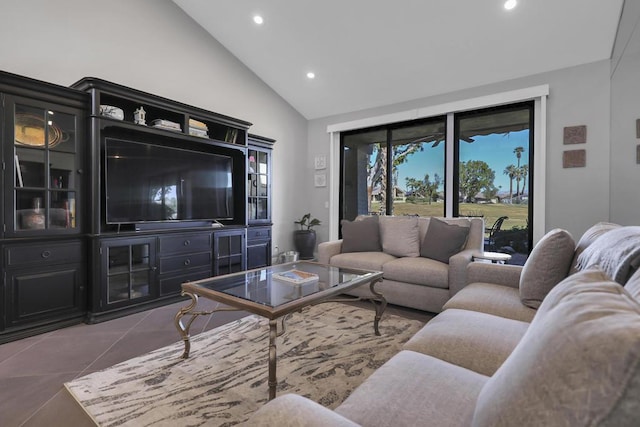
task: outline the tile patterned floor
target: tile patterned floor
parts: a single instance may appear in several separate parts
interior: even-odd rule
[[[180,340],[173,324],[173,317],[186,302],[181,302],[93,325],[82,324],[0,345],[0,426],[9,427],[15,426],[80,427],[94,425],[63,387],[63,383],[170,344]],[[248,314],[243,312],[219,312],[212,316],[197,318],[192,327],[192,334],[212,329]],[[386,312],[427,322],[433,316],[429,313],[389,306]],[[200,308],[214,307],[216,303],[200,299]]]

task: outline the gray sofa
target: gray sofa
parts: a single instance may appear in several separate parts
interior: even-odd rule
[[[342,221],[343,240],[319,243],[318,248],[318,262],[337,266],[383,271],[383,282],[377,288],[382,292],[389,303],[436,313],[441,311],[444,304],[467,284],[466,269],[474,253],[482,252],[484,235],[484,221],[479,218],[437,218],[402,216],[358,217],[354,222]],[[353,291],[354,295],[364,296],[369,291],[363,288]]]
[[[298,395],[282,395],[258,410],[246,424],[254,426],[393,426],[408,425],[459,426],[636,426],[640,417],[640,238],[640,227],[622,227],[601,222],[588,230],[577,243],[565,230],[552,230],[536,245],[524,267],[478,263],[468,264],[468,278],[471,283],[447,302],[443,311],[407,342],[402,350],[376,371],[333,411]],[[617,262],[611,262],[610,252],[616,252]]]

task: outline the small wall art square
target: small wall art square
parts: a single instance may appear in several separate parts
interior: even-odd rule
[[[640,164],[640,145],[637,145],[636,150],[636,163],[639,164]]]
[[[315,174],[314,177],[314,183],[315,187],[326,187],[326,174]]]
[[[587,131],[587,125],[581,125],[577,126],[564,127],[563,143],[566,145],[569,144],[577,144],[586,143]]]
[[[583,150],[568,150],[563,152],[563,168],[569,168],[586,167],[586,150],[582,149]]]

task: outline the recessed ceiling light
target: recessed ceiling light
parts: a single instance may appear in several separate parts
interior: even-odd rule
[[[504,8],[507,10],[511,10],[515,8],[517,4],[517,0],[507,0],[504,4]]]
[[[308,72],[306,75],[308,79],[314,79],[315,77],[315,73],[311,72]]]
[[[255,23],[259,25],[263,24],[264,20],[262,16],[259,15],[255,15],[253,18],[253,20]]]

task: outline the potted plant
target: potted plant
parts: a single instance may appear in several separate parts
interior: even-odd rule
[[[321,221],[316,218],[311,219],[311,213],[307,213],[300,219],[294,222],[300,226],[300,229],[294,232],[294,244],[296,249],[300,255],[300,259],[312,259],[314,258],[313,254],[316,243],[316,233],[313,227],[320,225]]]

